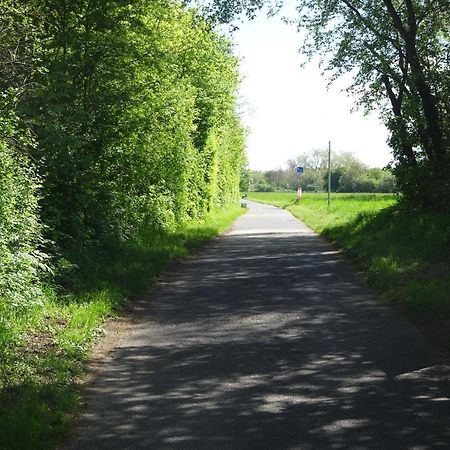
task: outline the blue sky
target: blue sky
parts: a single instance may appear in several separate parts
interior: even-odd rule
[[[321,70],[314,61],[301,68],[304,57],[298,53],[302,37],[293,26],[286,25],[279,17],[268,18],[262,13],[254,20],[240,25],[240,30],[234,33],[234,40],[236,44],[236,53],[241,59],[241,71],[243,78],[240,94],[245,123],[250,132],[247,148],[250,169],[259,170],[266,170],[283,167],[288,159],[314,148],[326,148],[330,139],[332,143],[332,149],[338,151],[350,151],[369,166],[384,167],[391,159],[390,150],[386,143],[387,132],[375,113],[365,118],[362,111],[351,112],[356,102],[341,90],[347,85],[340,81],[327,90],[327,80],[321,76]]]

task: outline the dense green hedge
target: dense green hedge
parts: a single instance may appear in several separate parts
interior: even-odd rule
[[[1,133],[0,138],[0,297],[0,320],[4,315],[6,306],[21,309],[34,303],[38,303],[42,293],[40,289],[39,273],[44,266],[44,254],[38,250],[41,238],[41,225],[39,221],[37,195],[37,178],[30,166],[28,158],[24,155],[19,153],[19,149],[15,148],[14,143],[17,136],[17,122],[12,114],[7,115],[8,111],[3,104],[0,120]]]
[[[243,135],[235,113],[235,92],[237,85],[236,60],[232,55],[229,43],[214,32],[206,21],[177,2],[157,1],[62,2],[49,3],[44,15],[48,23],[44,37],[43,60],[48,72],[29,112],[36,126],[39,141],[38,158],[44,181],[43,217],[55,232],[56,241],[100,242],[105,239],[130,239],[138,234],[141,224],[150,222],[156,227],[172,227],[181,221],[202,217],[214,206],[237,201],[235,173],[240,169],[243,149],[242,142],[231,137]],[[218,189],[218,172],[226,189]],[[228,146],[232,139],[234,147]]]
[[[8,332],[8,318],[11,310],[21,311],[42,300],[41,279],[46,257],[42,252],[42,224],[39,217],[38,192],[39,183],[35,168],[28,155],[34,148],[34,139],[29,127],[18,115],[18,106],[32,89],[33,82],[40,69],[37,54],[39,49],[35,26],[26,2],[0,1],[0,22],[1,28],[0,51],[0,359],[2,359],[3,335]]]
[[[73,267],[81,253],[106,247],[112,243],[136,241],[144,230],[169,231],[191,220],[202,219],[215,208],[238,202],[239,175],[243,162],[244,133],[236,112],[237,62],[230,43],[218,34],[204,18],[178,0],[96,0],[75,2],[68,0],[1,0],[3,37],[0,46],[0,85],[2,93],[0,151],[0,246],[1,252],[0,287],[3,304],[20,304],[29,296],[36,298],[39,272],[43,267],[44,252],[50,253],[54,264]]]

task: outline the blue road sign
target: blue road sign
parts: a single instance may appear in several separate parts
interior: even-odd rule
[[[303,174],[304,172],[304,167],[302,166],[296,166],[296,168],[295,169],[297,174]]]

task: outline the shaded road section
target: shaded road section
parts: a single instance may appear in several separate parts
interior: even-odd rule
[[[207,246],[194,258],[185,261],[138,306],[139,321],[131,334],[122,341],[89,390],[87,411],[80,421],[68,449],[203,449],[207,450],[276,449],[387,449],[414,448],[419,449],[450,448],[450,412],[448,372],[445,367],[433,365],[430,349],[420,333],[390,310],[359,284],[348,264],[331,247],[285,210],[248,201],[250,212],[238,220],[232,230]]]

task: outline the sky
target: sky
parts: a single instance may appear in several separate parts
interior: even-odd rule
[[[236,47],[235,52],[241,60],[241,72],[243,79],[239,94],[242,107],[244,122],[250,133],[247,140],[247,154],[250,168],[254,170],[268,170],[286,166],[286,161],[315,148],[327,148],[329,140],[333,151],[351,152],[370,167],[384,167],[391,159],[390,150],[386,143],[388,135],[386,129],[380,122],[376,113],[366,116],[360,111],[351,112],[355,105],[355,100],[342,91],[346,84],[342,82],[327,89],[328,81],[321,74],[321,69],[313,62],[301,67],[305,59],[298,51],[301,43],[301,36],[292,25],[285,24],[280,17],[267,18],[265,14],[260,14],[255,20],[244,22],[233,36]]]

